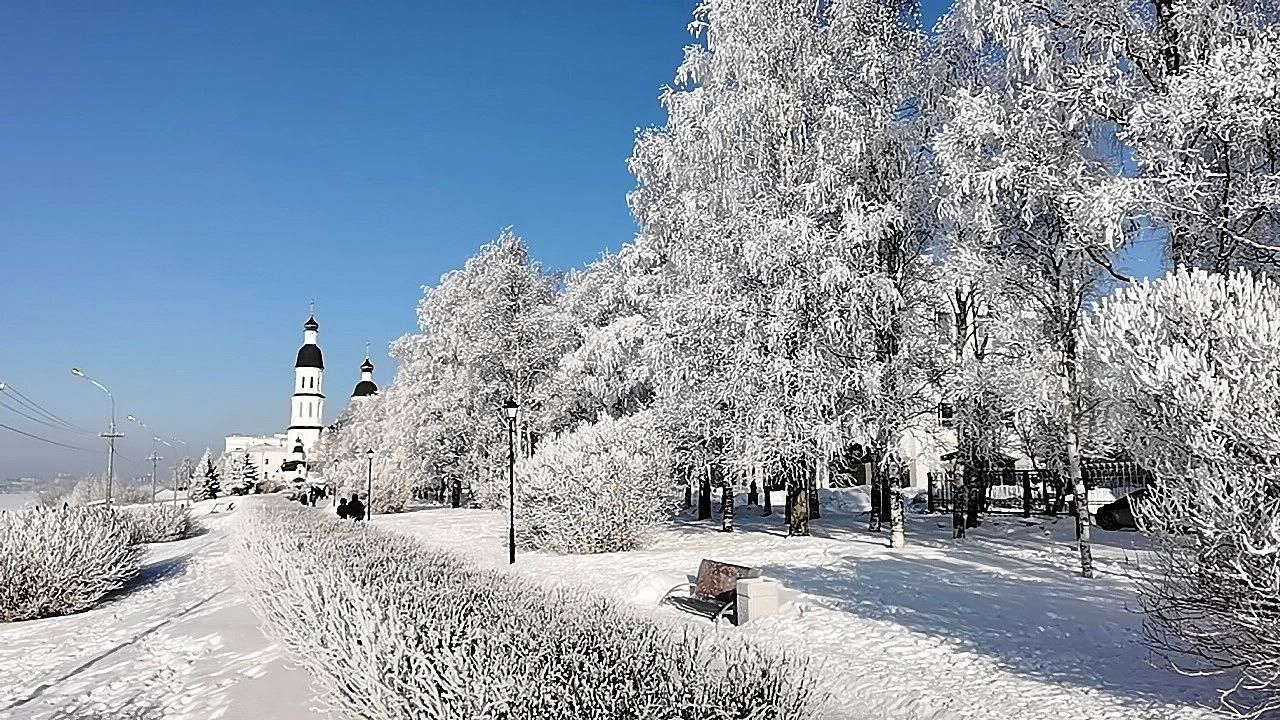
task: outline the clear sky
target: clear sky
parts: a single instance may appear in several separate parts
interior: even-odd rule
[[[372,344],[377,381],[391,380],[387,343],[415,329],[414,310],[423,284],[429,285],[511,224],[545,263],[558,269],[581,264],[630,239],[635,229],[624,200],[634,183],[625,166],[636,128],[663,122],[657,95],[680,61],[694,0],[316,3],[267,0],[203,3],[126,1],[0,3],[0,327],[0,378],[73,423],[98,432],[106,425],[107,398],[68,370],[79,365],[114,391],[119,417],[132,412],[163,434],[219,450],[222,434],[279,432],[287,425],[293,361],[311,297],[315,299],[326,366],[327,421],[337,416],[356,381],[366,341]],[[0,477],[98,470],[104,462],[103,440],[44,428],[0,407],[0,422],[86,449],[72,452],[0,430]],[[121,475],[142,475],[148,434],[126,422]],[[943,0],[924,3],[930,22],[941,13]]]

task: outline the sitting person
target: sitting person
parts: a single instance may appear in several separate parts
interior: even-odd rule
[[[339,500],[337,507],[337,517],[341,519],[347,519],[349,516],[349,504],[347,499],[344,497]]]
[[[358,493],[354,493],[347,505],[347,509],[348,517],[357,521],[365,519],[365,507],[359,498]]]

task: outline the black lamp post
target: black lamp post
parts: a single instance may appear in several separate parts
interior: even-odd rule
[[[514,467],[515,463],[514,446],[515,424],[518,412],[518,404],[512,399],[507,399],[504,408],[508,424],[509,458],[509,563],[514,565],[516,557],[514,518],[515,491],[514,478]]]
[[[372,506],[373,502],[372,493],[372,465],[374,454],[373,449],[368,449],[366,454],[368,461],[367,490],[366,496],[365,519],[370,521],[372,513]]]

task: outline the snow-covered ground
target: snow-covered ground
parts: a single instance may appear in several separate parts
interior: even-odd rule
[[[1095,552],[1102,577],[1089,582],[1078,578],[1070,521],[992,517],[963,541],[952,541],[947,517],[910,515],[908,549],[890,551],[885,536],[866,531],[865,499],[851,495],[826,504],[810,538],[786,538],[781,514],[762,519],[757,508],[739,509],[737,533],[719,533],[715,524],[679,519],[647,549],[628,553],[565,557],[522,552],[514,571],[548,584],[569,584],[614,597],[665,622],[692,624],[805,653],[817,664],[832,698],[830,717],[916,719],[989,718],[1211,718],[1218,680],[1187,678],[1150,666],[1138,639],[1141,620],[1124,562],[1145,547],[1140,534],[1098,532]],[[91,611],[67,617],[0,625],[0,718],[279,718],[290,720],[318,717],[307,674],[294,668],[261,632],[237,585],[226,553],[232,513],[209,515],[213,502],[195,505],[209,532],[186,541],[148,546],[144,572],[132,586]],[[656,604],[662,594],[694,572],[702,557],[755,565],[790,589],[783,615],[736,627],[711,623]],[[503,512],[432,509],[375,518],[374,523],[468,555],[483,564],[507,569]]]
[[[143,570],[132,584],[90,611],[70,616],[0,625],[0,719],[46,719],[193,720],[325,717],[311,709],[310,677],[286,664],[279,649],[264,637],[235,582],[226,552],[231,513],[208,514],[214,503],[204,502],[194,508],[209,532],[183,541],[148,546]]]
[[[801,648],[821,667],[833,697],[833,717],[914,719],[1007,718],[1058,720],[1062,718],[1212,718],[1217,680],[1188,678],[1149,665],[1139,639],[1141,621],[1131,584],[1124,576],[1125,561],[1145,546],[1140,534],[1097,532],[1095,555],[1102,577],[1088,582],[1079,577],[1070,518],[1051,521],[1005,517],[989,519],[964,542],[951,540],[949,517],[909,516],[909,548],[889,551],[886,535],[866,531],[866,516],[835,511],[831,503],[809,538],[786,538],[781,514],[761,519],[758,508],[739,510],[739,532],[723,534],[713,524],[682,520],[660,534],[652,548],[635,552],[586,556],[520,555],[514,571],[547,583],[572,584],[612,596],[659,617],[711,627],[711,622],[656,604],[663,593],[693,573],[702,557],[753,565],[795,592],[783,615],[738,627],[723,624],[717,632],[748,636],[778,647]],[[506,567],[506,521],[504,513],[472,510],[426,509],[411,513],[374,518],[376,523],[464,553],[492,567]],[[845,507],[855,509],[861,503],[852,497]]]

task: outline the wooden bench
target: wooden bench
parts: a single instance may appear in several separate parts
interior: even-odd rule
[[[711,560],[702,559],[694,582],[688,582],[675,586],[664,595],[659,604],[671,604],[688,611],[711,618],[716,623],[731,613],[736,621],[737,581],[741,579],[759,578],[760,569]],[[684,589],[685,595],[672,594]]]
[[[219,512],[219,508],[225,505],[227,511],[234,511],[234,502],[229,502],[223,503],[218,501],[211,510],[211,514],[215,514]]]

